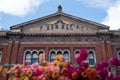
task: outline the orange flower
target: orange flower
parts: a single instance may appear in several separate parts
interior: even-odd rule
[[[32,76],[33,72],[31,69],[28,69],[26,72],[26,73],[30,78]]]
[[[98,75],[97,71],[96,70],[96,69],[89,68],[88,70],[88,74],[87,72],[89,80],[96,80],[96,79]]]
[[[49,71],[49,67],[47,66],[46,66],[42,68],[45,70],[43,71],[48,72]]]
[[[44,61],[45,59],[45,53],[43,53],[39,55],[39,59],[40,61]]]
[[[59,72],[53,72],[52,75],[53,80],[54,79],[58,77],[59,76]]]
[[[7,73],[10,74],[12,70],[12,68],[8,70]]]
[[[59,64],[59,61],[56,60],[53,62],[53,66],[59,66],[60,62]]]
[[[78,76],[77,72],[73,72],[72,75],[72,79],[75,80],[79,77]]]
[[[2,70],[2,73],[4,77],[7,73],[8,69],[6,68]]]
[[[29,80],[29,78],[27,77],[25,77],[24,80]]]
[[[11,80],[21,80],[18,78],[14,78]]]
[[[63,55],[60,54],[55,56],[55,60],[60,61],[60,63],[63,59]]]
[[[67,60],[64,64],[65,68],[66,67],[70,66],[70,62],[68,61]]]
[[[2,66],[0,66],[0,73],[2,70]]]

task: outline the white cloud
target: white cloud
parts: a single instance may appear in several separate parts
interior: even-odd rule
[[[28,12],[33,11],[34,11],[35,8],[39,6],[39,5],[45,1],[46,0],[0,0],[0,12],[7,14],[13,15],[16,16],[23,16],[27,14]]]
[[[0,24],[0,30],[3,28]]]
[[[116,2],[118,0],[90,0],[92,1],[88,0],[76,0],[79,1],[84,4],[86,4],[93,7],[106,8],[104,9],[108,8]]]
[[[111,30],[116,29],[120,29],[120,1],[119,1],[117,2],[116,3],[116,4],[110,7],[107,11],[107,15],[103,21],[102,23],[110,26],[110,29],[113,29]]]
[[[87,5],[92,7],[103,8],[107,13],[106,17],[104,19],[101,23],[107,25],[111,27],[109,28],[113,30],[120,29],[120,0],[91,0],[93,1],[87,0],[76,0],[79,1],[84,4],[88,4]]]

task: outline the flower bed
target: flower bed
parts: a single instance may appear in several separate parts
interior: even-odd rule
[[[11,80],[120,80],[120,76],[118,74],[118,76],[113,73],[109,71],[110,67],[120,66],[120,59],[119,61],[117,57],[114,57],[108,61],[106,60],[102,61],[101,63],[97,63],[96,66],[97,67],[91,68],[87,60],[88,54],[87,50],[86,49],[82,49],[76,56],[76,63],[77,64],[73,65],[68,61],[63,61],[63,56],[61,55],[57,55],[55,58],[54,62],[48,62],[43,60],[45,59],[41,56],[44,56],[44,54],[40,55],[40,62],[42,63],[35,63],[31,65],[28,65],[28,62],[26,61],[21,65],[19,64],[15,65],[9,70],[3,71],[6,70],[1,67],[0,70],[5,76],[5,72],[8,74],[12,73],[15,74],[8,79]]]

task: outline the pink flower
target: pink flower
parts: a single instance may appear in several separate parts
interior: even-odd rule
[[[120,66],[120,61],[117,56],[116,56],[112,58],[110,62],[111,66]]]
[[[106,80],[106,79],[108,76],[108,72],[107,68],[103,68],[99,70],[98,69],[98,74],[99,74],[101,78],[102,76],[102,80]]]
[[[82,61],[86,60],[88,56],[88,53],[86,49],[82,49],[79,53],[79,54],[76,55],[76,63],[80,65]]]

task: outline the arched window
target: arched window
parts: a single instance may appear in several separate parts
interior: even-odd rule
[[[58,50],[57,53],[57,55],[61,54],[62,55],[63,54],[62,50]]]
[[[96,61],[95,54],[94,50],[89,50],[88,60],[90,65],[95,65],[95,59]]]
[[[77,55],[80,51],[80,49],[76,49],[74,52],[74,56],[76,56],[76,53]]]
[[[25,54],[24,60],[25,60],[29,63],[27,64],[31,64],[31,52],[30,51],[26,51]]]
[[[50,60],[48,61],[53,62],[54,60],[56,55],[55,51],[50,51]]]
[[[70,55],[69,51],[64,51],[63,55],[64,57],[64,61],[69,60],[70,60],[69,57],[70,59],[69,53]]]
[[[74,52],[74,59],[76,62],[76,53],[77,55],[80,51],[80,49],[76,49]]]
[[[38,56],[37,51],[33,51],[32,54],[31,63],[34,63],[39,61],[39,57]]]
[[[2,56],[2,51],[0,51],[0,62],[1,64]]]
[[[118,59],[120,59],[120,49],[118,52]]]
[[[41,58],[45,60],[45,52],[44,50],[39,50],[38,54],[39,56],[39,58]],[[40,56],[40,54],[44,54],[43,56]],[[40,60],[39,59],[39,61],[40,61]]]

